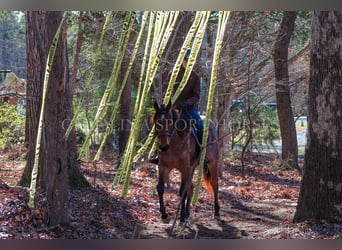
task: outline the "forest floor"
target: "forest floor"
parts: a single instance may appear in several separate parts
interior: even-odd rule
[[[191,224],[185,227],[179,225],[178,221],[173,225],[179,201],[178,193],[179,183],[179,175],[177,171],[171,172],[170,181],[170,187],[166,189],[164,196],[167,211],[173,218],[169,224],[163,224],[160,220],[158,196],[155,189],[157,168],[142,159],[139,163],[134,165],[131,176],[131,183],[128,195],[120,199],[121,186],[112,189],[112,183],[116,173],[117,159],[114,152],[106,152],[100,162],[94,166],[90,163],[82,162],[82,168],[87,179],[92,184],[92,188],[87,188],[70,191],[69,197],[70,211],[70,223],[66,226],[58,226],[50,229],[44,226],[44,212],[47,204],[43,193],[38,195],[35,209],[29,209],[27,205],[27,189],[15,186],[21,176],[25,163],[25,148],[20,145],[0,152],[0,239],[105,239],[132,238],[151,239],[155,238],[220,239],[342,239],[342,225],[332,224],[322,221],[316,224],[306,222],[298,223],[291,222],[295,212],[300,186],[301,178],[295,170],[278,170],[279,161],[276,157],[254,156],[248,160],[245,176],[241,176],[239,161],[227,160],[223,168],[223,174],[219,181],[220,220],[214,220],[213,211],[213,196],[201,188],[197,204],[191,208],[190,220]]]

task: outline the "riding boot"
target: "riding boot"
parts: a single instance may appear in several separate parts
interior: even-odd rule
[[[149,157],[149,161],[150,163],[158,165],[159,161],[158,159],[158,155],[156,153],[156,155],[150,158]]]

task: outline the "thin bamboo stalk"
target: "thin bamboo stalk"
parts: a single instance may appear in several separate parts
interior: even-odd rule
[[[148,14],[147,10],[144,14],[139,34],[138,35],[130,61],[122,83],[116,100],[114,106],[110,119],[109,123],[107,125],[104,137],[103,138],[100,146],[93,160],[93,161],[97,161],[99,158],[101,154],[102,150],[104,146],[116,119],[116,115],[118,114],[118,110],[120,105],[121,96],[127,82],[128,77],[134,62],[139,46],[146,23],[147,21]]]
[[[145,74],[145,70],[147,59],[147,57],[149,53],[149,48],[151,48],[151,39],[153,31],[155,17],[155,13],[153,10],[150,14],[148,31],[143,60],[139,79],[138,91],[135,105],[133,113],[133,117],[136,117],[137,112],[138,114],[139,105],[141,98],[141,93],[143,85],[143,79]],[[116,175],[113,181],[113,186],[118,186],[121,181],[123,180],[124,172],[125,165],[122,163],[119,167]],[[125,154],[124,155],[128,152],[131,145],[131,141],[133,137],[133,135],[131,131],[124,150]],[[126,157],[122,160],[127,161]]]
[[[121,196],[125,196],[128,192],[131,168],[133,161],[133,154],[135,150],[137,142],[142,121],[143,113],[145,106],[146,98],[157,70],[158,65],[162,54],[175,24],[178,14],[172,15],[166,14],[163,12],[157,12],[156,18],[152,20],[150,17],[150,24],[154,23],[153,38],[150,53],[149,62],[147,67],[143,89],[140,97],[139,98],[139,104],[136,115],[133,120],[132,126],[132,130],[127,144],[125,153],[119,168],[120,175],[117,175],[114,180],[113,184],[118,184],[122,180],[124,181],[122,189]],[[161,30],[166,30],[161,35]],[[165,19],[172,19],[172,21],[168,21]]]
[[[192,200],[192,204],[194,205],[197,203],[202,176],[203,172],[203,168],[206,152],[206,146],[209,130],[209,126],[210,118],[212,110],[213,99],[215,91],[217,76],[217,71],[219,63],[219,57],[222,45],[223,38],[225,30],[229,15],[230,11],[220,11],[219,14],[218,27],[216,39],[214,52],[213,59],[213,63],[211,73],[210,88],[209,86],[208,101],[206,111],[206,118],[204,122],[204,130],[202,138],[202,150],[200,158],[197,181]]]
[[[121,196],[125,196],[128,191],[130,176],[130,171],[133,161],[133,154],[135,150],[143,115],[146,99],[147,94],[152,84],[152,80],[153,80],[156,73],[158,64],[166,46],[176,22],[179,12],[175,12],[178,14],[173,16],[173,20],[167,23],[163,20],[157,18],[157,25],[159,21],[168,27],[165,27],[165,32],[163,36],[159,36],[159,39],[155,41],[152,41],[152,47],[156,48],[155,54],[152,51],[150,59],[152,59],[148,65],[147,75],[146,76],[145,83],[137,115],[136,124],[133,128],[133,139],[131,142],[131,146],[130,150],[127,155],[128,155],[126,164],[126,170],[123,187],[121,194]],[[169,15],[159,15],[162,17],[169,18]],[[156,29],[155,32],[159,32],[159,29]]]
[[[110,10],[107,14],[107,17],[103,26],[102,32],[98,43],[93,61],[91,68],[90,68],[88,77],[83,94],[81,97],[77,107],[75,109],[74,115],[66,131],[65,136],[66,140],[69,136],[74,126],[76,125],[78,117],[80,113],[81,108],[84,102],[85,98],[88,93],[90,89],[90,85],[93,78],[94,74],[97,64],[98,59],[100,55],[105,33],[106,30],[109,22],[109,18],[112,12]]]
[[[182,62],[187,50],[190,46],[192,40],[195,35],[203,15],[203,12],[196,12],[195,19],[191,27],[190,28],[182,46],[180,53],[177,58],[176,62],[174,66],[164,98],[164,104],[167,104],[168,102],[171,98],[171,94],[174,87],[175,81],[181,66]],[[135,162],[139,160],[139,159],[147,149],[150,144],[152,143],[154,136],[155,129],[154,126],[153,126],[149,135],[148,134],[148,138],[144,144],[138,151],[133,161]],[[156,149],[156,141],[157,143],[156,139],[153,144],[149,153],[148,157],[151,157],[154,153]],[[184,87],[185,85],[184,83],[181,87],[180,85],[181,91]],[[197,52],[196,52],[191,56],[197,56]],[[180,92],[180,90],[177,96],[177,98]]]
[[[136,15],[135,12],[127,12],[125,22],[124,22],[116,57],[110,79],[109,80],[105,91],[102,97],[101,101],[94,119],[91,125],[91,127],[80,150],[79,157],[81,157],[83,153],[89,151],[90,144],[90,140],[91,136],[94,132],[99,123],[103,120],[108,109],[108,104],[114,92],[116,86],[119,73],[125,52]]]

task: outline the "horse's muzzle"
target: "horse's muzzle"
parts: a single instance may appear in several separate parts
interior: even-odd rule
[[[163,152],[166,152],[169,148],[170,147],[169,144],[165,144],[167,145],[159,145],[159,149]]]

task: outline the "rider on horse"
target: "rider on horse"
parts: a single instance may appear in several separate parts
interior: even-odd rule
[[[192,71],[188,80],[185,86],[177,99],[174,104],[175,109],[186,111],[190,115],[191,119],[193,119],[195,127],[197,131],[197,138],[200,145],[202,143],[203,127],[204,127],[203,122],[199,114],[198,109],[199,104],[201,87],[200,84],[200,77],[193,71]],[[178,88],[179,84],[182,80],[188,61],[191,51],[190,47],[187,51],[185,56],[183,60],[182,66],[177,76],[176,80],[175,87]],[[150,163],[158,164],[158,157],[156,156],[149,159]],[[167,77],[163,84],[167,87],[172,72],[170,72]],[[206,164],[208,161],[206,158]]]

